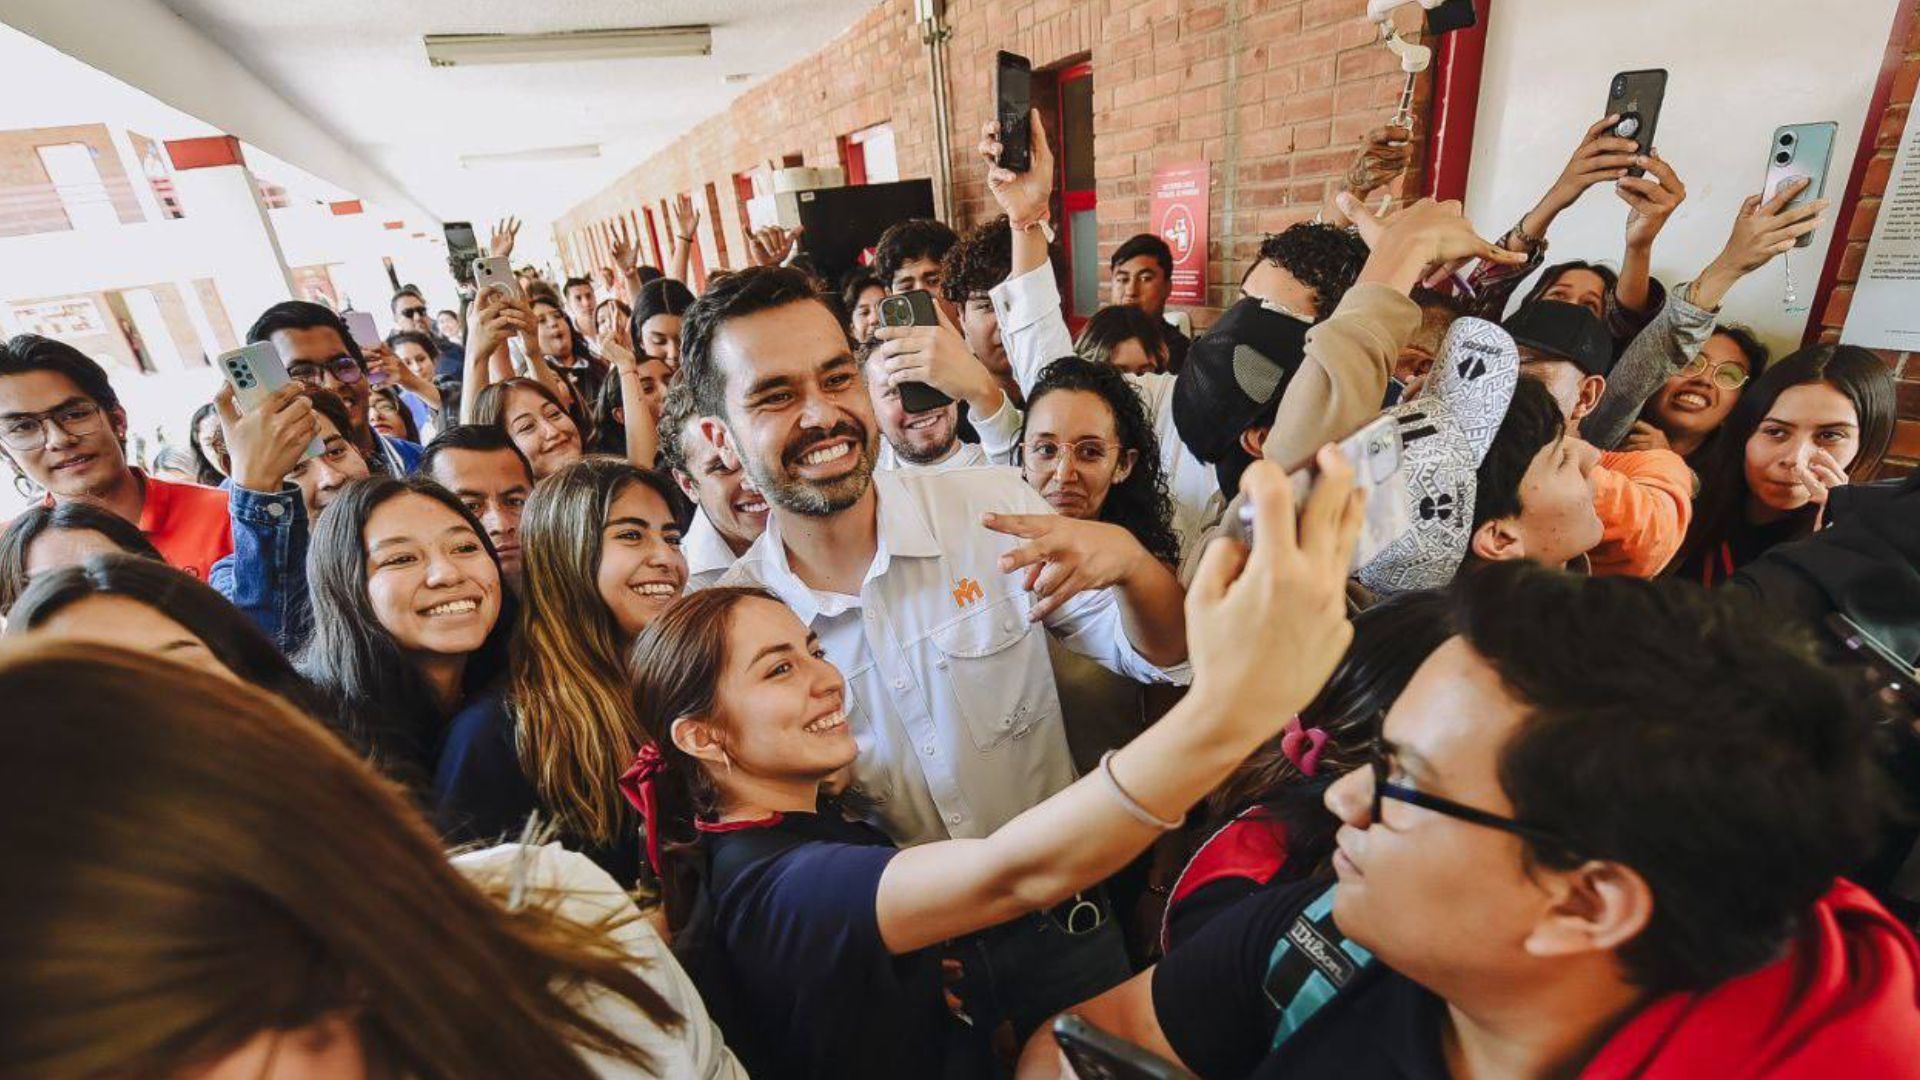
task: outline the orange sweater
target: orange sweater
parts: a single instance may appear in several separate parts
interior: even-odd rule
[[[1660,572],[1678,551],[1691,521],[1694,477],[1682,457],[1668,450],[1601,452],[1600,462],[1592,471],[1596,511],[1603,525],[1602,542],[1589,553],[1590,571],[1594,576],[1613,575],[1651,578]]]

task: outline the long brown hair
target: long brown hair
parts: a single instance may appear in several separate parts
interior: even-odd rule
[[[350,1013],[375,1073],[432,1079],[484,1076],[591,1077],[582,1049],[649,1066],[646,1055],[580,1006],[579,990],[594,986],[625,1000],[661,1026],[678,1027],[683,1020],[635,971],[603,926],[573,924],[538,902],[509,911],[446,862],[437,838],[400,792],[315,723],[267,694],[169,662],[117,650],[27,639],[0,649],[0,700],[34,703],[0,724],[0,846],[22,879],[0,893],[0,1058],[11,1072],[39,1077],[166,1076],[212,1062],[266,1031],[291,1031],[338,1013]]]
[[[663,864],[658,868],[666,917],[671,928],[679,929],[690,914],[704,868],[693,821],[698,817],[712,817],[717,811],[717,794],[701,762],[680,750],[671,739],[672,724],[681,717],[715,715],[718,687],[727,659],[727,632],[734,609],[747,598],[781,602],[772,593],[760,588],[716,587],[687,594],[659,615],[642,632],[632,648],[631,663],[634,711],[643,733],[662,753],[667,765],[654,780],[659,818],[647,827],[657,830]]]
[[[510,697],[516,718],[516,741],[523,768],[538,790],[547,813],[566,835],[604,846],[635,839],[639,822],[615,783],[641,743],[624,664],[625,640],[596,585],[606,523],[615,500],[636,484],[655,491],[672,512],[676,494],[669,481],[617,459],[596,457],[569,464],[540,482],[526,505],[521,528],[524,574],[520,627],[511,667]]]

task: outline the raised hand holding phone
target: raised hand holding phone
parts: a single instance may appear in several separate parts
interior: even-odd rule
[[[1460,202],[1422,199],[1388,216],[1377,215],[1350,193],[1341,193],[1337,200],[1341,211],[1350,219],[1371,251],[1357,281],[1385,284],[1408,293],[1433,265],[1471,258],[1516,265],[1527,261],[1525,253],[1508,250],[1482,238],[1463,214]]]
[[[231,482],[240,489],[267,495],[283,490],[285,478],[303,458],[320,452],[318,417],[302,387],[296,384],[284,385],[243,413],[233,385],[222,385],[215,394],[214,403],[228,448]]]
[[[1744,277],[1797,246],[1801,237],[1811,234],[1824,224],[1823,214],[1830,204],[1826,198],[1793,204],[1812,182],[1800,177],[1783,185],[1765,201],[1760,193],[1746,198],[1737,214],[1727,243],[1710,264],[1695,279],[1689,301],[1709,310],[1717,308],[1728,291]]]
[[[1655,149],[1639,159],[1646,170],[1643,176],[1625,176],[1616,181],[1616,194],[1629,208],[1625,230],[1626,241],[1629,248],[1649,248],[1672,215],[1686,199],[1687,189],[1671,165]]]
[[[990,192],[1015,229],[1025,229],[1045,219],[1050,212],[1054,159],[1044,125],[1037,110],[1032,110],[1027,128],[1030,138],[1030,164],[1023,173],[1002,167],[1000,160],[1004,148],[1000,137],[1001,129],[998,119],[984,124],[978,150],[988,166],[987,182]]]

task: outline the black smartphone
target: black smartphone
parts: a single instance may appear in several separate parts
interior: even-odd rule
[[[476,235],[470,222],[448,222],[443,225],[443,234],[448,250],[449,267],[458,284],[470,287],[473,283],[471,266],[474,259],[480,256]]]
[[[1056,1020],[1053,1029],[1055,1039],[1068,1063],[1080,1080],[1195,1080],[1192,1074],[1141,1047],[1118,1038],[1088,1024],[1077,1016],[1065,1015]]]
[[[1842,613],[1834,612],[1826,618],[1827,628],[1844,650],[1862,663],[1869,673],[1872,691],[1887,705],[1896,707],[1908,717],[1920,709],[1920,674],[1913,664],[1897,655],[1890,647]]]
[[[938,326],[939,320],[931,294],[924,290],[912,290],[905,293],[887,296],[880,303],[880,317],[882,326]],[[951,404],[953,400],[950,396],[923,382],[904,382],[897,386],[902,408],[909,413],[927,412]]]
[[[998,164],[1011,172],[1023,173],[1031,169],[1031,63],[1026,57],[1000,50],[997,54],[995,80],[996,115],[1000,128],[1001,151]]]
[[[1636,141],[1639,154],[1646,154],[1652,149],[1668,77],[1666,69],[1647,69],[1616,74],[1611,81],[1605,114],[1620,116],[1611,134]],[[1645,170],[1639,167],[1630,167],[1627,174],[1636,177],[1644,175]]]

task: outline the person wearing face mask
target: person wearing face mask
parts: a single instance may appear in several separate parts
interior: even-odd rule
[[[75,565],[97,554],[128,554],[164,563],[164,558],[133,524],[91,503],[77,501],[30,508],[0,531],[0,620],[34,578],[61,567]]]
[[[225,492],[197,485],[171,482],[151,477],[132,465],[126,453],[127,419],[118,397],[101,365],[66,343],[24,333],[0,343],[0,447],[23,493],[37,488],[45,492],[44,506],[83,499],[101,506],[137,526],[170,563],[203,580],[214,564],[234,550]]]
[[[682,380],[668,391],[661,429],[661,464],[695,508],[681,547],[688,565],[690,590],[713,586],[765,530],[769,512],[768,502],[737,462],[729,462],[700,430],[700,414],[690,387]]]
[[[6,630],[9,635],[36,634],[69,642],[99,644],[157,656],[233,681],[258,687],[311,714],[318,702],[311,686],[276,647],[249,620],[211,588],[154,559],[111,551],[37,575],[7,611]]]
[[[419,473],[434,480],[455,495],[482,525],[493,545],[508,586],[517,593],[522,585],[522,550],[519,532],[525,507],[535,483],[534,471],[522,452],[502,429],[483,425],[459,425],[442,432],[426,449]]]
[[[1777,543],[1808,536],[1819,528],[1829,492],[1855,476],[1870,477],[1891,440],[1897,411],[1893,378],[1885,363],[1868,351],[1853,346],[1825,345],[1808,347],[1773,363],[1739,400],[1702,474],[1701,495],[1694,520],[1671,572],[1687,580],[1716,585]]]
[[[256,409],[241,415],[231,388],[223,386],[215,397],[235,467],[228,495],[236,550],[216,564],[208,581],[284,649],[292,652],[304,637],[309,621],[306,563],[311,526],[351,482],[371,476],[368,462],[344,435],[349,422],[345,404],[333,393],[296,384],[282,389]],[[308,452],[318,442],[320,453]]]
[[[438,753],[433,819],[450,844],[518,837],[532,814],[557,827],[560,842],[589,855],[624,887],[633,887],[640,874],[639,820],[612,782],[639,749],[624,661],[636,635],[680,594],[688,578],[674,506],[677,494],[666,478],[619,461],[596,457],[570,466],[544,481],[529,501],[522,528],[526,570],[510,679],[483,707],[466,709],[449,727]]]
[[[669,278],[658,278],[642,288],[635,302],[629,324],[636,351],[641,355],[664,364],[669,375],[677,370],[680,362],[680,333],[682,316],[694,301],[694,296],[681,281]]]
[[[313,629],[296,663],[328,700],[328,720],[341,736],[424,805],[431,806],[436,753],[449,724],[468,705],[487,706],[486,690],[505,676],[514,613],[486,532],[454,495],[429,479],[371,478],[350,485],[315,526],[307,566]]]
[[[897,848],[878,832],[843,819],[821,789],[859,755],[868,724],[819,636],[770,592],[725,586],[690,595],[649,626],[633,650],[633,695],[647,743],[622,782],[647,819],[648,853],[663,881],[666,917],[695,982],[747,1069],[764,1077],[989,1076],[985,1015],[968,999],[971,1028],[953,1017],[941,997],[942,943],[1038,911],[1105,877],[1147,846],[1313,694],[1349,637],[1341,587],[1360,517],[1350,474],[1335,459],[1298,518],[1280,470],[1265,464],[1249,476],[1262,541],[1249,551],[1227,540],[1212,548],[1186,605],[1201,676],[1173,712],[1090,774],[984,835]]]

